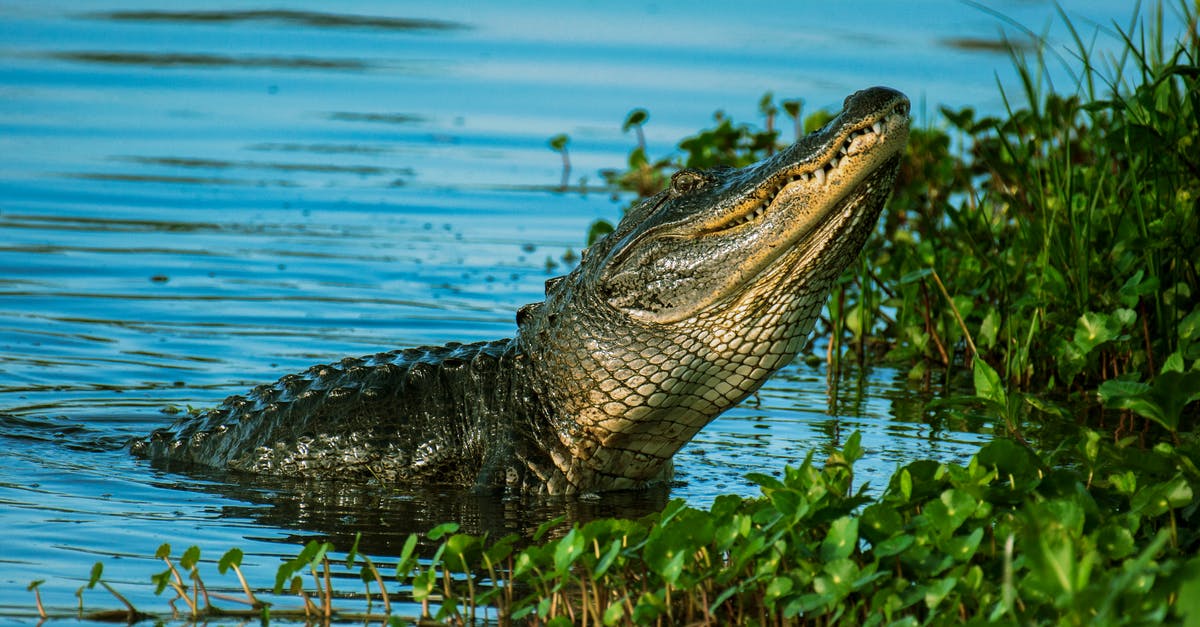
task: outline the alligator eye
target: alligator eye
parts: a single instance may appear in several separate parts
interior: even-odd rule
[[[672,195],[678,196],[692,191],[702,187],[708,179],[699,171],[691,168],[679,170],[671,176],[671,189]]]

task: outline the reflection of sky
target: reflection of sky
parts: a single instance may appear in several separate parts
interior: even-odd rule
[[[672,494],[704,505],[718,494],[732,492],[749,496],[758,494],[757,488],[743,478],[746,473],[759,472],[780,476],[784,465],[799,465],[811,450],[819,466],[832,451],[841,449],[852,432],[861,432],[864,457],[855,464],[856,486],[868,481],[873,491],[880,492],[898,467],[917,459],[933,459],[946,462],[966,463],[979,445],[990,439],[990,423],[955,424],[953,429],[931,426],[922,411],[931,396],[922,392],[900,371],[885,367],[874,367],[867,378],[844,374],[831,388],[824,365],[815,368],[795,363],[781,371],[758,392],[755,399],[726,413],[682,450],[676,463],[683,485]],[[957,393],[970,391],[964,386]]]

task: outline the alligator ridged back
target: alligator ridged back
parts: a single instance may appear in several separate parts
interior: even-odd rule
[[[168,466],[199,465],[261,473],[307,477],[374,477],[386,482],[504,485],[503,467],[497,477],[488,472],[490,463],[511,458],[514,416],[524,413],[517,405],[530,399],[513,387],[515,348],[510,340],[406,349],[316,366],[255,389],[245,396],[231,396],[215,409],[182,420],[134,444],[134,452]]]

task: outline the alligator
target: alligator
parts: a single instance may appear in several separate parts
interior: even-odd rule
[[[629,210],[610,235],[590,246],[571,273],[545,281],[545,300],[518,308],[516,337],[497,341],[398,350],[317,366],[228,399],[214,409],[185,418],[132,443],[133,452],[171,470],[196,465],[304,478],[378,481],[395,485],[451,485],[491,492],[577,495],[645,487],[670,481],[673,455],[707,424],[751,394],[803,348],[836,278],[860,253],[893,186],[909,131],[909,101],[897,91],[877,86],[848,96],[838,117],[775,154],[746,168],[682,169],[672,175],[668,188]]]

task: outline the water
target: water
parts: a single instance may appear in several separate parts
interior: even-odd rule
[[[603,192],[559,193],[560,161],[545,141],[558,132],[569,133],[573,181],[622,164],[633,139],[618,126],[632,107],[648,108],[646,133],[652,155],[667,154],[678,139],[708,124],[717,108],[750,122],[763,92],[805,99],[806,109],[837,108],[845,94],[874,83],[906,90],[922,124],[938,104],[1000,111],[996,80],[1013,85],[1007,57],[975,44],[995,41],[1002,22],[977,8],[955,2],[827,4],[818,11],[785,4],[746,11],[730,3],[688,3],[688,9],[638,3],[411,6],[363,0],[343,3],[273,3],[271,11],[248,12],[229,3],[0,2],[0,530],[0,617],[33,623],[28,581],[44,577],[47,604],[68,610],[93,561],[107,561],[106,575],[141,607],[160,609],[148,585],[158,544],[199,545],[212,558],[233,545],[245,549],[252,579],[269,584],[279,559],[307,538],[330,538],[343,547],[360,530],[375,555],[392,555],[409,532],[454,519],[471,531],[527,531],[552,516],[635,515],[661,506],[668,494],[607,497],[597,502],[513,503],[444,492],[400,492],[353,486],[310,486],[162,473],[127,455],[123,442],[173,420],[163,409],[206,405],[312,364],[399,347],[509,337],[516,307],[540,298],[543,280],[564,270],[592,219],[619,217],[620,205]],[[669,494],[703,506],[719,493],[755,494],[745,472],[777,473],[814,449],[820,455],[860,429],[868,454],[859,468],[861,478],[881,486],[898,464],[921,456],[962,461],[988,436],[987,423],[952,430],[926,421],[923,393],[889,367],[832,382],[822,368],[794,365],[701,433],[676,459],[680,484]],[[998,10],[1057,41],[1067,39],[1048,2],[1003,2]],[[1081,30],[1130,18],[1125,2],[1063,2]]]

